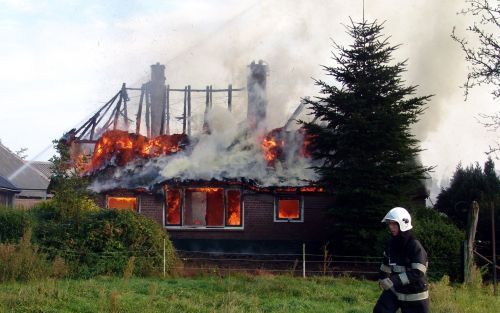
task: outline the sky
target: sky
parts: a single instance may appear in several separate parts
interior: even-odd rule
[[[269,65],[268,90],[269,103],[268,114],[271,128],[281,126],[303,97],[318,95],[313,79],[326,79],[321,65],[335,66],[331,57],[332,41],[345,45],[350,43],[344,27],[352,20],[361,21],[363,12],[362,0],[257,1],[253,0],[113,1],[84,1],[54,0],[50,1],[0,0],[0,141],[13,151],[28,147],[28,159],[48,160],[54,153],[50,142],[89,118],[94,112],[117,92],[123,82],[132,87],[137,87],[148,81],[150,65],[159,62],[166,65],[167,82],[174,88],[181,88],[188,84],[200,89],[211,83],[215,87],[226,87],[230,82],[235,87],[245,87],[247,65],[254,60],[264,59]],[[434,199],[441,187],[445,187],[458,164],[484,163],[489,146],[495,145],[498,134],[487,130],[479,123],[479,113],[490,114],[498,110],[498,100],[493,99],[487,87],[473,90],[466,102],[461,86],[466,79],[467,65],[459,46],[449,37],[454,26],[459,35],[467,37],[466,27],[472,20],[456,13],[466,5],[460,0],[365,0],[365,20],[384,22],[384,33],[393,45],[402,44],[394,55],[395,60],[408,60],[404,78],[408,84],[418,85],[417,95],[434,95],[421,119],[412,129],[422,146],[421,160],[424,165],[435,166],[429,185]],[[235,98],[235,111],[244,117],[245,95]],[[173,107],[174,115],[181,109]],[[224,99],[214,99],[222,104]]]

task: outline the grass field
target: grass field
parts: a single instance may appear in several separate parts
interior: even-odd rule
[[[253,276],[240,274],[226,277],[220,277],[215,275],[186,278],[132,278],[128,280],[104,277],[90,280],[50,280],[26,283],[5,283],[0,285],[0,312],[347,312],[351,313],[372,312],[372,308],[380,292],[375,282],[348,278],[312,278],[304,279],[285,276]],[[477,288],[457,286],[451,288],[445,280],[431,285],[431,313],[451,313],[500,312],[500,296],[493,297],[491,287]]]

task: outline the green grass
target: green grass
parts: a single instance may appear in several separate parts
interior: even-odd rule
[[[25,283],[4,283],[0,285],[0,312],[347,312],[352,313],[370,312],[380,292],[375,282],[348,278],[313,278],[303,279],[284,276],[263,276],[235,275],[224,278],[215,275],[189,278],[132,278],[127,280],[105,277],[87,280],[49,280]],[[447,280],[431,285],[431,311],[435,313],[488,312],[500,312],[500,296],[493,297],[491,288],[481,288],[449,287]]]

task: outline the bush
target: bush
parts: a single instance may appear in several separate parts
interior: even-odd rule
[[[446,274],[455,280],[460,278],[462,265],[461,264],[461,246],[464,239],[464,233],[455,226],[449,218],[432,209],[426,208],[419,208],[411,211],[414,222],[414,232],[416,236],[420,241],[428,253],[429,263],[429,270],[428,275],[431,280],[439,280]]]
[[[50,263],[44,254],[39,252],[38,247],[31,244],[31,231],[29,228],[22,237],[19,243],[12,243],[0,244],[0,282],[18,280],[26,281],[49,277],[53,271]]]
[[[51,257],[60,256],[66,260],[71,269],[71,276],[76,277],[89,277],[97,275],[122,275],[130,267],[129,258],[134,258],[132,274],[139,275],[150,275],[160,272],[163,267],[163,243],[165,238],[166,252],[166,267],[169,272],[175,261],[175,255],[173,247],[162,227],[152,220],[130,211],[106,210],[101,210],[97,212],[82,212],[78,221],[71,219],[60,219],[55,209],[45,208],[40,208],[35,211],[38,222],[36,229],[36,237],[40,245],[46,248]]]
[[[11,243],[19,241],[23,234],[27,229],[31,227],[32,223],[31,217],[28,212],[23,210],[17,209],[12,207],[0,206],[0,243]]]

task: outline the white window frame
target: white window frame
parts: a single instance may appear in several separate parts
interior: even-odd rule
[[[244,230],[244,211],[243,190],[238,188],[212,187],[180,187],[178,188],[170,188],[180,190],[181,194],[181,206],[180,211],[181,219],[181,223],[179,226],[178,224],[174,225],[166,224],[168,208],[167,205],[168,189],[165,189],[166,194],[163,201],[164,203],[164,228],[168,229],[177,230],[212,230],[216,231],[218,230],[225,231],[238,230],[236,231]],[[199,188],[218,188],[223,189],[223,202],[224,206],[223,211],[223,221],[224,225],[220,226],[194,226],[190,225],[188,226],[184,225],[185,192],[185,190],[192,188],[194,189]],[[226,225],[227,203],[227,192],[231,190],[235,190],[240,192],[240,208],[241,226],[230,226]]]

